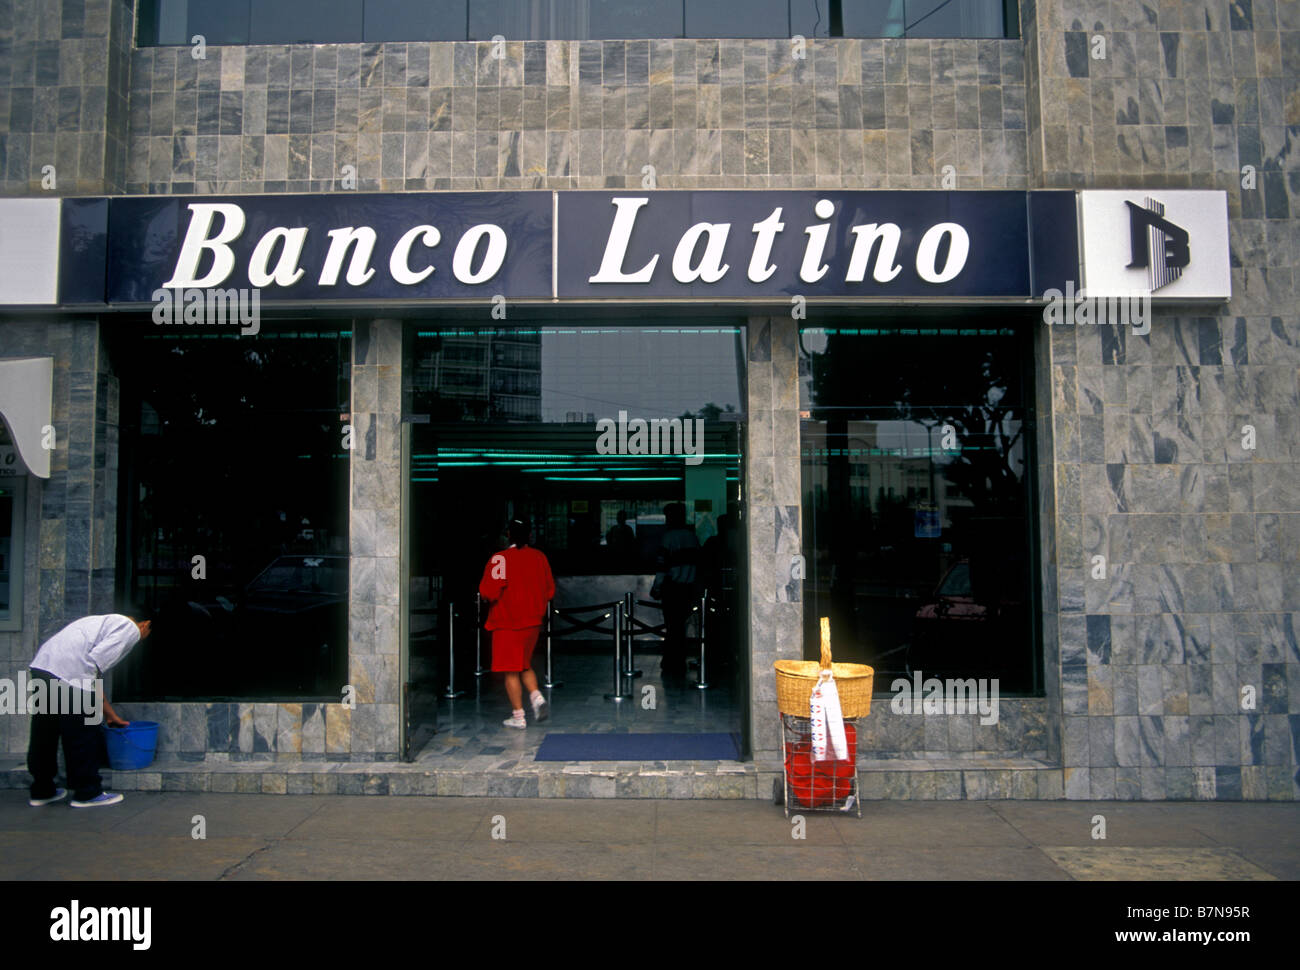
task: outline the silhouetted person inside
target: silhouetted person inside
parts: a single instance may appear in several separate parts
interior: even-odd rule
[[[724,513],[717,518],[717,532],[706,540],[701,550],[701,580],[710,593],[716,596],[720,594],[728,579],[723,570],[734,568],[734,537],[731,525],[731,516]]]
[[[634,563],[636,556],[636,536],[634,531],[627,523],[628,515],[627,511],[619,511],[617,518],[617,524],[609,529],[606,535],[606,541],[613,563],[619,567],[629,567]]]
[[[694,531],[686,523],[685,506],[681,503],[672,503],[664,508],[665,531],[657,557],[658,572],[655,583],[662,603],[665,629],[661,671],[666,678],[684,677],[686,668],[686,626],[697,591],[697,567],[699,562],[700,546]]]
[[[554,581],[546,555],[529,545],[531,530],[525,522],[516,519],[509,522],[508,531],[512,546],[490,557],[478,589],[483,599],[491,604],[485,627],[491,634],[492,672],[504,672],[506,688],[513,714],[503,722],[508,727],[522,729],[526,727],[521,686],[528,689],[535,720],[542,721],[548,716],[548,705],[540,690],[530,663],[550,602],[555,593]]]

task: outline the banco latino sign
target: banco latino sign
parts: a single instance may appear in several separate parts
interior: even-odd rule
[[[131,309],[149,305],[158,289],[257,289],[262,305],[488,303],[497,298],[527,302],[710,302],[786,304],[794,297],[850,304],[917,302],[1035,302],[1068,282],[1196,299],[1227,298],[1226,204],[1222,192],[921,191],[691,190],[280,195],[229,197],[144,197],[62,200],[58,303]]]

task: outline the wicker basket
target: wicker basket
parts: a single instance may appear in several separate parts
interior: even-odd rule
[[[863,717],[869,715],[873,687],[874,671],[871,666],[848,663],[832,663],[830,647],[829,617],[821,617],[821,663],[815,661],[778,660],[774,662],[778,708],[781,713],[801,717],[809,717],[811,694],[821,670],[830,667],[834,678],[843,716],[847,718]]]

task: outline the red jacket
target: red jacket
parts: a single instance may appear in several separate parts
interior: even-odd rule
[[[492,604],[485,625],[486,630],[506,629],[517,630],[543,625],[548,601],[554,597],[555,587],[548,560],[542,552],[530,546],[522,549],[512,546],[492,557],[487,564],[479,588],[480,595]]]

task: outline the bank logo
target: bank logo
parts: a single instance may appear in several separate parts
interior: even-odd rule
[[[1125,204],[1129,208],[1130,242],[1130,261],[1127,265],[1129,269],[1146,269],[1149,288],[1153,292],[1181,278],[1182,270],[1190,263],[1189,231],[1165,219],[1165,205],[1152,197],[1145,197],[1142,207],[1126,199]]]

